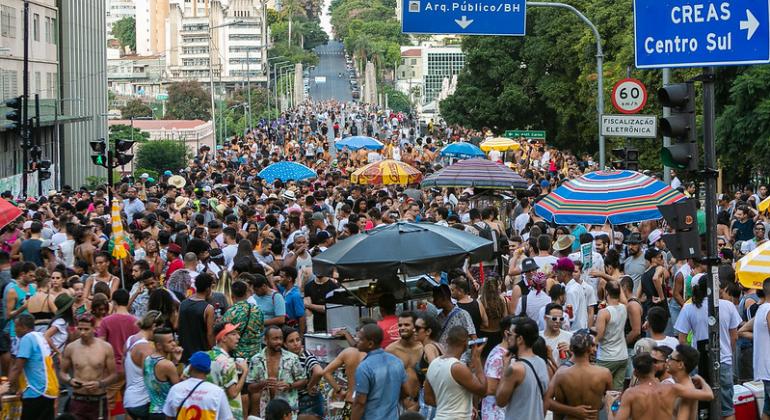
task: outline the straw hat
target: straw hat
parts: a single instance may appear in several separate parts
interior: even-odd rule
[[[189,202],[189,198],[188,198],[184,196],[177,196],[175,200],[175,206],[178,210],[187,206]]]
[[[186,179],[179,175],[173,175],[167,180],[168,184],[173,186],[179,189],[183,188],[186,184]]]

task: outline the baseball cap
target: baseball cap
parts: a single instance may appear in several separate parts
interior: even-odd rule
[[[662,235],[662,230],[658,229],[654,229],[648,236],[648,241],[651,245],[661,239]]]
[[[319,232],[318,232],[316,236],[316,240],[319,242],[323,242],[327,240],[331,237],[330,233],[327,231],[323,230]]]
[[[325,218],[322,212],[314,212],[312,215],[311,219],[315,221],[323,221]]]
[[[533,258],[526,258],[522,261],[521,268],[521,272],[524,273],[536,270],[540,268],[536,262]]]
[[[214,327],[216,336],[215,338],[217,342],[223,339],[227,335],[232,332],[237,330],[240,324],[225,323],[226,324],[220,324]]]
[[[140,178],[149,178],[149,174],[147,173],[142,173],[140,176]]]
[[[211,359],[208,353],[201,351],[197,351],[191,356],[189,360],[189,364],[190,368],[194,369],[199,372],[208,374],[211,369]]]
[[[564,271],[573,272],[575,268],[573,261],[567,257],[562,257],[557,260],[553,267],[553,271]]]

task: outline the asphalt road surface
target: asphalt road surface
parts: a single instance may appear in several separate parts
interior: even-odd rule
[[[309,74],[310,97],[315,101],[321,101],[335,99],[341,101],[352,101],[352,96],[350,86],[350,81],[346,69],[344,51],[342,43],[330,40],[328,44],[316,47],[315,50],[319,57],[319,64]],[[326,77],[325,83],[316,83],[316,77]],[[338,73],[342,73],[342,78],[338,77]]]

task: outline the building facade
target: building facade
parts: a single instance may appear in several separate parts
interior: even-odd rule
[[[122,56],[110,56],[108,50],[107,66],[108,86],[111,91],[118,96],[135,96],[155,99],[166,92],[164,81],[165,65],[165,56],[159,55],[142,56],[138,55]]]
[[[422,103],[427,104],[437,99],[442,89],[445,79],[451,80],[452,76],[459,74],[463,67],[465,62],[465,56],[460,46],[446,46],[442,47],[426,47],[422,50],[423,94]]]
[[[147,56],[161,54],[165,54],[167,29],[166,27],[169,14],[169,0],[135,0],[136,14],[136,42],[137,49],[136,53],[141,56]]]
[[[136,4],[142,0],[106,0],[106,23],[107,35],[109,38],[113,38],[112,29],[115,22],[127,17],[136,17]],[[105,0],[95,0],[101,2]]]
[[[183,3],[171,2],[166,35],[167,67],[170,80],[197,80],[201,82],[210,82],[213,72],[214,83],[241,84],[250,78],[252,82],[265,82],[266,78],[262,72],[264,48],[262,3],[258,0],[230,0],[226,8],[221,0],[190,0]]]

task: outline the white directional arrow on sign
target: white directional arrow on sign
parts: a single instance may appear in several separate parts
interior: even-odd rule
[[[751,12],[749,9],[746,10],[747,20],[743,21],[740,21],[740,30],[747,30],[747,40],[751,40],[754,34],[759,26],[759,22]]]
[[[462,18],[460,19],[455,19],[455,21],[462,29],[466,29],[472,22],[473,24],[473,19],[468,20],[466,16],[462,16]]]

